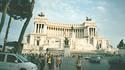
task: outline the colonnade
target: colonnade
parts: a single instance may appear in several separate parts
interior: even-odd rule
[[[65,28],[67,27],[57,27],[53,26],[49,26],[47,27],[48,35],[61,36],[70,37],[72,33],[71,27]],[[73,31],[75,35],[76,38],[82,38],[84,35],[84,29],[82,28],[76,28],[78,29],[74,29]]]
[[[35,27],[34,32],[37,33],[43,33],[41,32],[45,31],[45,27],[46,28],[46,32],[48,36],[59,36],[70,37],[72,33],[71,27],[73,26],[65,27],[67,26],[58,26],[54,25],[56,26],[52,25],[54,26],[47,25],[49,26],[45,26],[45,24],[35,24]],[[85,27],[75,27],[75,25],[73,31],[74,33],[76,38],[83,38],[85,33],[84,28]],[[87,32],[89,36],[95,36],[96,34],[96,29],[93,27],[94,28],[90,27],[92,28],[87,28],[88,30],[87,31],[89,32]]]
[[[91,36],[95,36],[96,32],[96,29],[94,28],[89,28],[89,35]]]
[[[54,26],[49,26],[49,24],[46,28],[48,29],[46,30],[48,35],[59,36],[63,36],[70,37],[72,32],[71,30],[71,26],[69,27],[59,26],[59,27],[55,25],[56,26],[52,25]],[[75,26],[73,31],[74,33],[76,38],[83,38],[84,34],[84,29],[80,27],[80,28],[77,27],[76,29]],[[45,25],[43,24],[35,24],[34,32],[37,33],[42,33],[45,27]]]
[[[45,26],[43,25],[45,24],[35,24],[34,27],[35,27],[34,30],[35,33],[42,33],[43,30]]]

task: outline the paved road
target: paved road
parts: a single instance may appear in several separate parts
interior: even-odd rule
[[[87,61],[85,61],[85,66],[84,64],[85,69],[83,70],[109,70],[109,66],[110,67],[108,63],[107,59],[104,58],[104,60],[103,58],[100,64],[96,63],[91,63]]]
[[[91,63],[84,59],[82,59],[82,64],[83,62],[82,66],[82,70],[109,70],[109,65],[107,60],[109,60],[107,58],[103,58],[100,64],[92,63]],[[63,61],[61,70],[76,70],[76,68],[75,64],[76,58],[62,58]],[[47,64],[45,67],[45,70],[48,70]],[[55,69],[53,70],[57,70],[56,67],[56,66],[54,67]]]

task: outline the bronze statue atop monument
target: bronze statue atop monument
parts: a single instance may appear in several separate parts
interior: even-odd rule
[[[64,47],[67,48],[69,48],[69,41],[67,37],[65,37],[64,43]]]

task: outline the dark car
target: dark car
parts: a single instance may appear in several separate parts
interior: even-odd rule
[[[101,57],[99,56],[93,56],[95,57],[90,57],[89,60],[89,62],[94,63],[100,63],[101,61]]]
[[[110,69],[108,70],[125,70],[125,57],[112,57],[109,61]]]
[[[91,58],[89,57],[88,56],[83,59],[88,60]]]

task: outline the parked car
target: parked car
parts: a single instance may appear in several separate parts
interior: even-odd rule
[[[91,58],[87,56],[88,57],[86,57],[83,59],[89,60]]]
[[[101,61],[101,57],[99,56],[94,56],[89,58],[89,62],[94,63],[100,63]]]
[[[125,57],[115,56],[110,59],[109,60],[110,69],[108,70],[125,70]]]
[[[27,59],[20,55],[11,53],[6,53],[0,52],[0,70],[38,70],[37,66],[34,64],[28,61]]]

